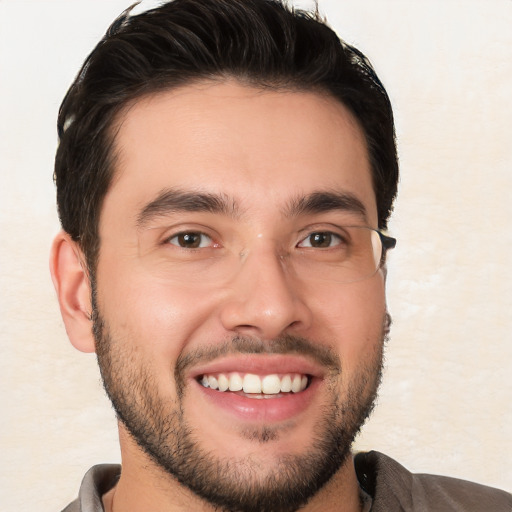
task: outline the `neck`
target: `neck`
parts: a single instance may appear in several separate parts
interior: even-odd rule
[[[120,427],[120,433],[122,460],[122,472],[118,485],[103,496],[103,503],[105,512],[144,512],[148,510],[155,512],[183,512],[193,510],[199,512],[213,512],[218,509],[198,497],[155,464],[148,457],[136,444],[130,436]],[[346,462],[333,477],[300,511],[307,512],[360,512],[361,508],[360,490],[351,455]]]

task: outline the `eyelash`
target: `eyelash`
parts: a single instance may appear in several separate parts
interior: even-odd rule
[[[194,231],[190,230],[177,233],[165,239],[165,244],[170,244],[183,249],[193,250],[196,249],[202,249],[213,246],[214,247],[219,246],[219,244],[215,244],[212,237],[200,231]],[[297,247],[306,249],[311,248],[326,249],[341,245],[344,241],[341,235],[327,230],[317,230],[309,233],[297,243]],[[318,243],[322,244],[326,238],[328,245],[324,247],[314,247],[310,241],[309,245],[302,245],[308,240],[315,236],[319,238]],[[198,237],[199,239],[196,246],[194,244],[194,237]],[[187,246],[187,237],[192,244],[192,246]],[[206,245],[204,245],[204,240],[207,239]],[[173,243],[173,239],[177,241],[177,243]],[[336,242],[334,245],[330,242]]]
[[[164,243],[170,244],[183,249],[201,249],[209,246],[213,243],[213,239],[208,235],[202,232],[198,231],[194,231],[190,230],[191,231],[185,231],[178,233],[174,234],[166,239]],[[195,246],[189,247],[180,244],[179,241],[180,237],[184,238],[187,237],[200,237],[199,245]],[[202,245],[202,241],[206,238],[210,241],[206,246]],[[175,239],[179,242],[177,243],[174,243],[171,241]]]
[[[319,230],[311,232],[297,244],[298,247],[307,248],[315,248],[311,244],[306,246],[302,245],[305,241],[313,237],[317,236],[321,236],[327,238],[330,244],[326,247],[321,247],[327,249],[341,244],[344,242],[343,238],[338,234],[331,231],[323,231]],[[330,245],[332,241],[336,241],[335,245]]]

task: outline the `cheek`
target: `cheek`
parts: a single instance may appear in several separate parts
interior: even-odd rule
[[[381,344],[386,308],[384,278],[379,273],[371,279],[334,288],[316,301],[314,314],[316,328],[321,329],[327,342],[333,345],[342,360],[347,364],[372,356]]]
[[[98,268],[98,303],[100,311],[112,332],[125,343],[129,343],[140,352],[146,353],[153,358],[159,358],[165,366],[175,361],[183,349],[203,323],[207,321],[208,313],[211,309],[211,299],[209,294],[201,293],[183,283],[176,285],[169,281],[149,276],[144,272],[131,269],[128,273],[120,262],[116,269]]]

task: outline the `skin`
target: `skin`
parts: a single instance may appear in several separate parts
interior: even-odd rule
[[[377,228],[377,209],[364,137],[355,120],[343,105],[328,96],[310,92],[262,91],[232,81],[191,85],[144,98],[127,108],[120,120],[115,144],[119,155],[115,177],[102,207],[100,226],[101,248],[96,275],[98,307],[128,367],[144,367],[150,372],[156,392],[172,406],[178,394],[174,372],[179,357],[221,345],[236,334],[268,343],[287,335],[303,337],[336,355],[342,365],[342,375],[330,378],[316,361],[318,376],[313,400],[283,422],[240,416],[208,399],[194,378],[195,365],[185,371],[182,406],[186,420],[201,448],[214,456],[253,460],[263,474],[275,467],[280,456],[305,454],[318,427],[318,419],[333,393],[346,401],[350,384],[359,381],[363,367],[376,367],[383,341],[383,319],[386,313],[384,272],[380,271],[366,280],[344,285],[327,281],[311,281],[287,272],[282,257],[294,251],[303,226],[345,222]],[[143,511],[214,510],[151,460],[119,422],[123,472],[117,487],[104,498],[106,510]],[[68,335],[74,345],[82,351],[95,351],[91,322],[91,287],[80,250],[63,232],[54,241],[50,265]],[[169,188],[227,196],[240,206],[236,215],[205,212],[175,212],[139,221],[144,207]],[[190,268],[196,276],[209,259],[178,255],[178,247],[164,241],[182,229],[197,231],[206,228],[214,243],[203,250],[212,258],[224,250],[230,254],[234,271],[216,279],[182,279]],[[359,510],[359,488],[350,456],[330,481],[303,507],[305,511]],[[366,212],[327,212],[288,216],[283,213],[290,202],[314,192],[330,190],[356,197]],[[278,435],[271,442],[263,443],[246,434],[270,425]],[[375,381],[361,388],[364,396],[374,393]]]

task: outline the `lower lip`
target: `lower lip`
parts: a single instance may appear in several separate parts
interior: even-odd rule
[[[254,422],[279,422],[289,420],[305,412],[310,404],[314,395],[318,390],[320,383],[320,379],[314,378],[306,389],[299,393],[291,393],[282,394],[273,398],[251,398],[228,391],[222,392],[206,388],[196,381],[195,384],[206,399],[216,407],[218,407],[231,414],[243,421]]]

